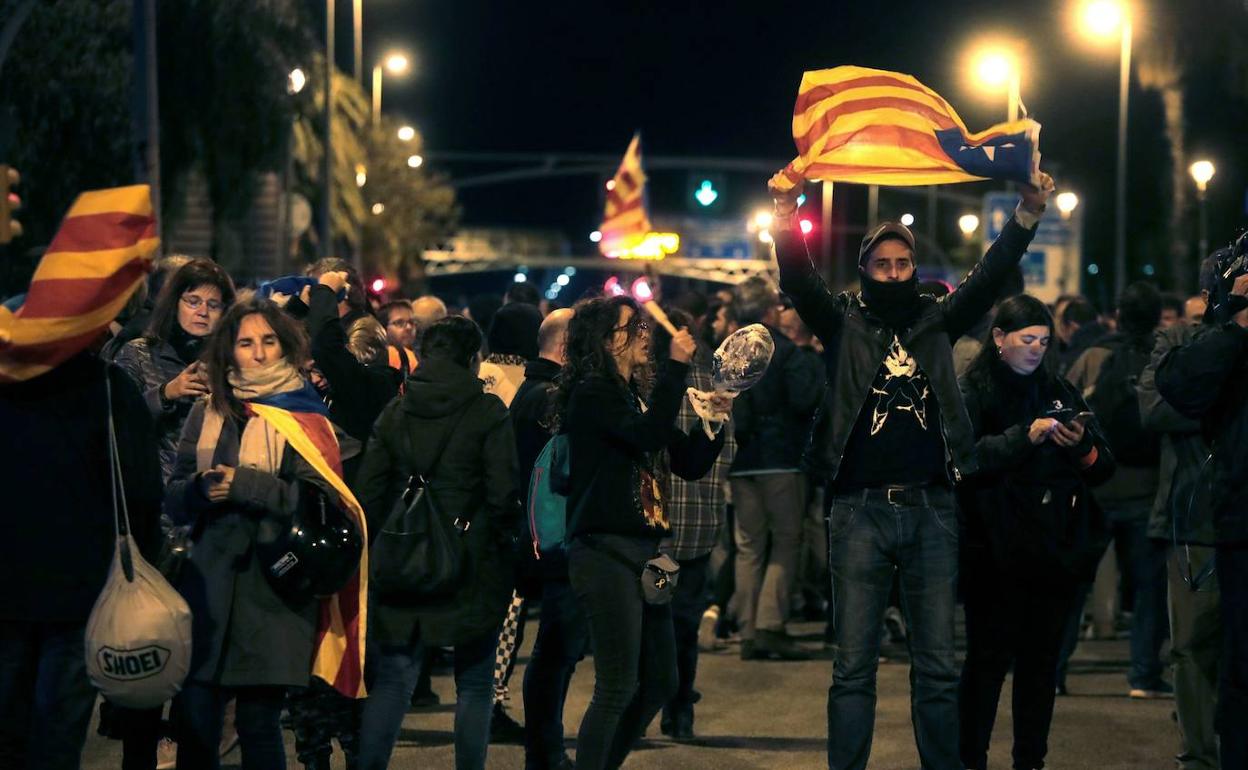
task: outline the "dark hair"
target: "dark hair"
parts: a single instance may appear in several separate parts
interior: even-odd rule
[[[736,289],[736,306],[737,314],[743,323],[761,323],[764,318],[770,310],[778,305],[780,300],[777,288],[767,279],[761,276],[751,276],[739,284]]]
[[[1043,378],[1050,379],[1053,375],[1052,359],[1056,348],[1052,341],[1055,337],[1054,322],[1048,307],[1037,298],[1024,294],[1019,294],[1002,301],[999,305],[987,336],[980,350],[968,368],[965,377],[979,383],[991,385],[991,364],[1000,357],[992,338],[992,330],[998,328],[1008,333],[1031,326],[1045,326],[1049,331],[1051,341],[1040,368]]]
[[[639,334],[642,321],[641,310],[634,300],[626,296],[585,298],[574,305],[574,317],[569,321],[566,344],[566,362],[558,378],[558,387],[554,401],[555,424],[563,422],[572,392],[584,381],[591,376],[607,377],[625,386],[609,347],[612,336],[617,329],[621,308],[629,308],[634,311],[628,326],[629,341]]]
[[[483,340],[483,336],[480,327],[472,320],[463,316],[448,316],[435,322],[428,327],[421,338],[419,355],[422,361],[431,360],[442,360],[451,362],[466,369],[471,366],[473,358],[480,352]]]
[[[509,355],[517,355],[527,360],[538,357],[538,335],[542,320],[542,315],[536,306],[522,302],[514,302],[500,308],[494,315],[488,333],[488,346],[490,354]]]
[[[1163,311],[1167,309],[1174,310],[1178,316],[1182,317],[1184,313],[1184,300],[1178,294],[1171,292],[1165,292],[1161,294],[1161,306]]]
[[[410,313],[413,311],[411,301],[399,299],[401,300],[393,300],[383,304],[378,309],[376,315],[383,327],[388,326],[390,321],[390,317],[393,311],[400,308],[405,309]]]
[[[329,272],[343,272],[347,274],[348,285],[346,298],[349,308],[353,311],[365,311],[368,306],[365,294],[365,289],[359,274],[351,263],[345,259],[334,257],[327,257],[319,260],[308,267],[305,272],[308,277],[318,278],[323,274]]]
[[[234,305],[227,311],[205,345],[200,358],[206,365],[211,393],[211,406],[222,414],[243,418],[245,414],[240,402],[235,397],[227,376],[235,368],[234,347],[243,320],[250,315],[261,315],[275,332],[281,345],[284,358],[297,368],[303,368],[309,357],[309,343],[303,326],[270,300],[254,298]]]
[[[526,304],[538,307],[540,300],[537,288],[526,281],[521,283],[514,283],[508,289],[504,297],[508,303]]]
[[[708,312],[709,306],[707,297],[704,293],[697,291],[689,291],[680,295],[674,302],[674,307],[684,310],[694,319],[705,317]]]
[[[1118,309],[1119,324],[1124,332],[1133,336],[1151,335],[1160,322],[1162,303],[1160,292],[1153,286],[1145,282],[1135,282],[1125,288],[1119,300]]]
[[[169,341],[177,323],[178,307],[182,295],[201,286],[212,286],[220,291],[223,304],[228,308],[235,301],[235,286],[226,271],[210,259],[197,258],[189,261],[176,270],[164,283],[157,298],[144,336],[151,341]]]
[[[1063,310],[1059,320],[1063,323],[1074,323],[1081,326],[1097,321],[1098,316],[1097,310],[1089,300],[1081,296],[1076,296],[1069,299]]]
[[[713,349],[717,347],[719,343],[715,338],[714,323],[721,309],[723,309],[726,321],[730,324],[738,321],[735,306],[730,302],[726,302],[716,295],[709,300],[706,315],[706,320],[703,326],[702,333],[703,341]]]
[[[1198,289],[1212,295],[1218,290],[1220,277],[1218,269],[1218,261],[1214,256],[1203,258],[1200,264],[1198,278]]]

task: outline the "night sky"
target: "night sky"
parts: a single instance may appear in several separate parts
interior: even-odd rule
[[[634,129],[642,129],[645,153],[791,159],[795,152],[789,131],[793,102],[803,70],[855,64],[911,73],[950,101],[973,132],[1005,118],[1005,97],[978,94],[965,83],[965,54],[971,43],[988,35],[1020,41],[1026,46],[1021,98],[1041,125],[1042,167],[1054,174],[1061,188],[1078,191],[1084,208],[1086,259],[1111,261],[1118,66],[1117,45],[1096,47],[1071,32],[1068,3],[934,2],[694,2],[675,0],[623,3],[394,0],[365,0],[365,62],[370,63],[393,45],[415,51],[416,77],[386,80],[384,111],[412,120],[424,134],[427,150],[622,153]],[[1245,196],[1242,137],[1244,98],[1235,98],[1224,65],[1207,63],[1188,74],[1188,150],[1210,156],[1219,168],[1209,194],[1213,242],[1226,239],[1242,218]],[[464,225],[508,224],[562,228],[580,250],[601,216],[597,178],[587,176],[509,185],[463,193]],[[1129,236],[1161,218],[1168,176],[1160,99],[1133,80],[1130,129]],[[727,178],[728,205],[744,213],[765,199],[764,176],[734,175]],[[1231,0],[1192,0],[1211,19],[1242,28],[1245,8]],[[660,204],[686,185],[685,173],[652,173],[652,203]],[[339,0],[340,65],[350,67],[350,1]],[[1145,18],[1135,36],[1137,52],[1156,33]],[[1132,278],[1139,277],[1145,255],[1132,253]],[[482,172],[487,168],[441,167],[449,173]]]

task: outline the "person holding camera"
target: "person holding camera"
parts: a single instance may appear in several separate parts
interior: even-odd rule
[[[933,770],[962,770],[957,743],[957,674],[954,639],[958,536],[952,485],[976,470],[973,430],[957,385],[951,345],[987,313],[1028,248],[1053,187],[1052,178],[1040,173],[1040,187],[1022,186],[1020,204],[994,244],[955,291],[939,300],[919,293],[913,233],[901,223],[884,222],[866,234],[859,251],[861,291],[832,295],[812,263],[797,221],[798,186],[784,193],[773,190],[776,210],[772,230],[782,289],[791,298],[800,318],[824,344],[831,398],[809,454],[814,471],[831,480],[828,507],[836,655],[828,702],[828,765],[835,770],[860,770],[868,764],[874,727],[880,634],[894,573],[899,574],[913,663],[912,711],[917,745],[923,767]]]
[[[1157,366],[1156,385],[1163,398],[1183,415],[1201,420],[1202,432],[1213,450],[1204,481],[1211,491],[1210,507],[1214,515],[1215,555],[1224,643],[1215,720],[1220,742],[1222,768],[1226,770],[1248,768],[1248,272],[1245,268],[1244,236],[1233,247],[1215,254],[1217,283],[1204,324],[1189,343],[1175,348]]]
[[[238,303],[225,314],[203,352],[211,398],[195,403],[183,428],[173,472],[165,492],[165,509],[177,526],[191,526],[194,545],[176,585],[192,609],[192,662],[176,711],[180,722],[177,765],[180,770],[219,767],[218,747],[226,698],[236,697],[236,724],[245,767],[278,770],[286,767],[280,719],[286,688],[308,685],[320,604],[311,595],[301,598],[283,596],[274,588],[256,551],[262,522],[270,518],[286,520],[298,509],[305,484],[333,493],[331,485],[253,406],[264,405],[306,414],[326,431],[320,452],[333,454],[331,467],[359,447],[346,436],[331,437],[324,404],[297,367],[307,359],[308,342],[299,324],[268,299]]]
[[[986,769],[989,743],[1006,674],[1013,668],[1014,768],[1040,768],[1044,763],[1055,696],[1054,683],[1062,635],[1076,585],[1092,577],[1105,541],[1104,518],[1087,490],[1112,475],[1115,463],[1085,403],[1073,386],[1056,376],[1050,348],[1055,338],[1052,318],[1043,302],[1022,294],[1000,303],[988,339],[959,382],[975,437],[979,468],[959,486],[958,497],[963,515],[960,568],[966,610],[967,652],[959,692],[962,763],[970,770]]]

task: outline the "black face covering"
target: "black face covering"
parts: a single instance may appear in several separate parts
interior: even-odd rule
[[[917,273],[906,281],[892,282],[881,282],[870,278],[865,272],[861,274],[861,284],[862,296],[868,311],[882,320],[895,332],[908,328],[917,317],[920,309]]]
[[[198,337],[185,331],[180,324],[175,322],[170,337],[169,342],[181,360],[188,365],[198,359],[201,350],[206,337]]]

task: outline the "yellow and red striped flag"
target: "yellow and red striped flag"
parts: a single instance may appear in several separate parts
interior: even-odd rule
[[[630,143],[623,159],[613,178],[607,184],[607,199],[604,220],[599,229],[602,236],[599,245],[601,253],[605,256],[617,256],[630,250],[642,242],[651,230],[651,225],[646,208],[645,191],[646,177],[642,169],[640,133],[636,133]]]
[[[119,313],[151,267],[151,256],[159,246],[148,185],[138,185],[82,193],[75,201],[35,271],[29,290],[21,301],[0,306],[0,383],[27,380],[48,372],[94,342]]]
[[[345,697],[356,699],[367,697],[364,679],[365,649],[367,622],[368,533],[364,510],[342,479],[341,455],[332,424],[320,413],[293,410],[253,401],[248,403],[248,408],[271,425],[285,438],[289,446],[313,467],[336,491],[342,504],[353,516],[365,542],[358,571],[337,594],[321,600],[314,649],[311,674],[327,683]]]
[[[1032,184],[1038,177],[1040,124],[1030,118],[998,124],[973,135],[947,101],[910,75],[855,66],[845,66],[804,73],[794,111],[792,131],[800,155],[770,180],[770,186],[785,192],[807,179],[902,186],[966,182],[993,179]]]

